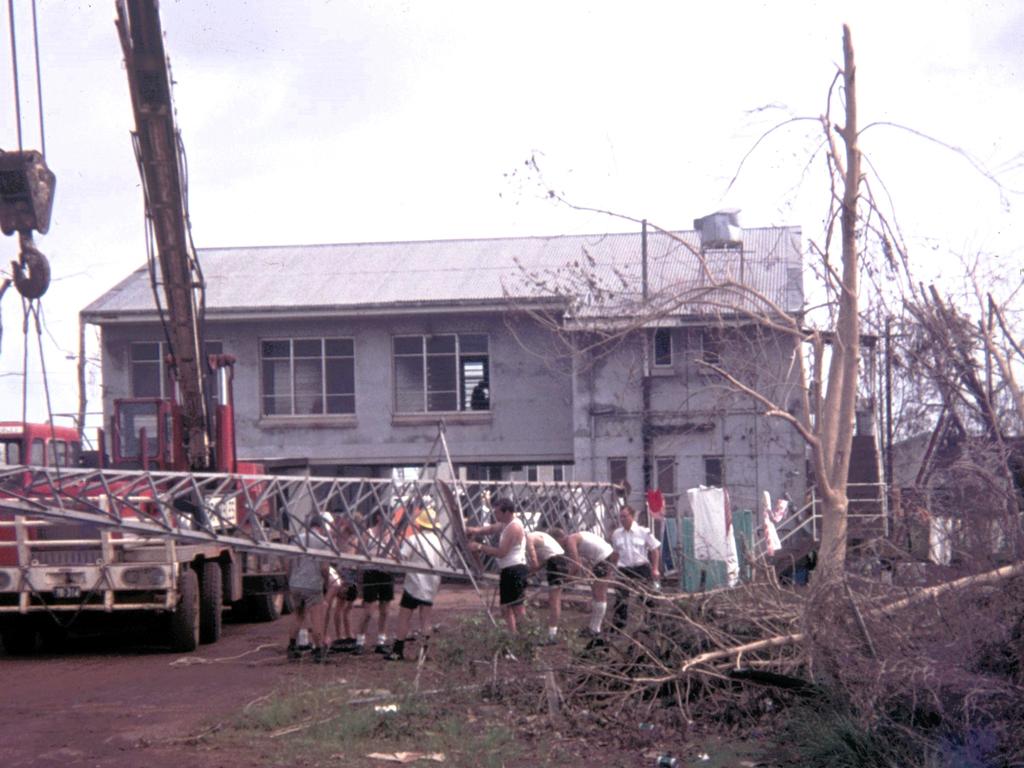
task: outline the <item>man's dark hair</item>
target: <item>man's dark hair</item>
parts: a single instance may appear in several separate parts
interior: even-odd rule
[[[512,500],[507,498],[499,498],[494,504],[494,511],[515,512],[515,506]]]

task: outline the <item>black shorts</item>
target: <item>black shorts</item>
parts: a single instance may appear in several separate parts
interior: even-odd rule
[[[613,568],[613,565],[610,560],[606,559],[595,563],[591,570],[594,577],[599,578],[605,578],[610,574]]]
[[[632,580],[651,581],[652,577],[651,566],[648,564],[640,564],[642,565],[621,567],[619,571],[624,578]]]
[[[394,600],[394,574],[375,570],[365,570],[362,576],[362,598],[364,603],[385,602],[390,602]]]
[[[502,569],[500,573],[499,591],[500,595],[500,603],[503,606],[523,603],[529,571],[526,564],[510,566]]]
[[[419,607],[432,606],[433,602],[422,600],[411,595],[410,593],[403,591],[402,597],[400,601],[400,607],[405,608],[410,610],[414,610]]]
[[[564,556],[560,555],[555,555],[548,559],[546,563],[547,582],[549,586],[560,586],[566,583],[570,572],[568,559]]]
[[[337,598],[347,602],[354,602],[358,596],[358,590],[356,584],[342,584],[337,593]]]

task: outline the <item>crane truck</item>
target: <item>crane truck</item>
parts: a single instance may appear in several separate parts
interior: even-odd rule
[[[166,335],[174,387],[168,398],[122,398],[114,401],[109,434],[100,433],[97,461],[112,468],[253,475],[264,474],[260,464],[238,460],[235,450],[232,380],[234,360],[228,355],[206,355],[203,342],[203,277],[191,243],[180,136],[175,122],[170,77],[156,0],[118,0],[116,25],[123,50],[135,123],[133,144],[144,191],[151,270],[156,287],[157,307]],[[158,612],[165,621],[167,643],[176,650],[187,651],[220,638],[224,605],[243,609],[256,620],[274,620],[285,606],[286,568],[282,557],[242,551],[223,543],[181,543],[168,538],[148,538],[82,523],[56,523],[5,514],[0,516],[0,635],[9,654],[33,651],[41,634],[106,614],[130,615]],[[79,443],[63,428],[12,422],[1,425],[6,464],[58,465],[67,462]],[[177,501],[193,519],[206,504],[218,504],[217,499],[197,498]],[[274,515],[273,500],[262,500],[258,515]],[[219,515],[218,526],[231,525],[231,515]],[[140,492],[139,504],[146,505],[145,492]],[[109,454],[102,449],[109,436]]]

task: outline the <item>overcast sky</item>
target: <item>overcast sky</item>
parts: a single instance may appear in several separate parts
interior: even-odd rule
[[[1024,4],[1017,2],[722,2],[483,1],[164,0],[161,7],[179,122],[188,156],[193,236],[198,247],[535,235],[626,230],[628,223],[568,209],[543,198],[549,186],[577,204],[612,210],[672,228],[691,228],[693,219],[723,207],[740,208],[744,226],[801,225],[806,236],[817,236],[827,201],[820,177],[805,174],[808,151],[818,138],[805,128],[781,132],[762,145],[727,192],[740,160],[763,130],[789,116],[818,116],[841,55],[841,24],[850,22],[857,56],[861,123],[892,120],[964,148],[1016,190],[1024,189]],[[48,330],[45,351],[55,412],[77,408],[73,355],[77,350],[77,312],[144,262],[141,191],[128,137],[133,122],[112,2],[38,2],[46,155],[59,180],[51,231],[36,241],[52,262],[53,285],[42,301]],[[1022,196],[1001,194],[961,159],[905,132],[880,127],[866,132],[862,146],[887,185],[917,263],[931,266],[948,253],[995,251],[1020,259]],[[0,356],[0,419],[21,417],[21,301],[12,289],[1,303],[4,331]],[[39,147],[28,0],[15,0],[25,147]],[[0,21],[0,148],[17,148],[7,21]],[[29,417],[41,419],[45,412],[35,346],[30,349]],[[16,256],[16,240],[0,239],[2,265]],[[543,184],[524,169],[531,155],[541,161]]]

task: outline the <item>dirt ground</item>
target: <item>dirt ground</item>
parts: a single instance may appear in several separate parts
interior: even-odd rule
[[[219,748],[195,737],[237,715],[246,704],[275,691],[334,678],[371,689],[400,688],[412,665],[388,663],[372,652],[362,657],[336,656],[326,665],[286,662],[285,652],[290,616],[269,624],[225,623],[222,640],[188,655],[175,654],[148,644],[143,636],[74,639],[58,652],[23,658],[0,655],[0,676],[6,693],[0,699],[0,766],[7,768],[111,768],[115,766],[144,766],[148,768],[242,768],[261,764],[260,756],[240,750]],[[482,611],[480,600],[471,589],[446,585],[439,596],[435,621],[442,626],[459,615]]]

